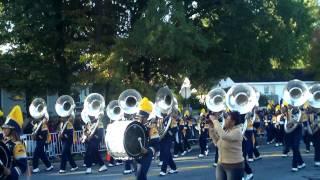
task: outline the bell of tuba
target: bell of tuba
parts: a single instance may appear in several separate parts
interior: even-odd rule
[[[229,89],[226,95],[226,104],[228,108],[232,111],[237,111],[241,114],[245,114],[252,111],[252,110],[257,103],[257,95],[254,89],[250,86],[246,84],[236,84]]]
[[[318,113],[320,109],[320,84],[313,84],[309,89],[309,91],[311,95],[309,99],[308,100],[309,105],[313,108],[313,112]],[[311,133],[313,134],[317,132],[320,128],[319,116],[315,117],[312,115],[310,115],[314,117],[310,117],[311,123]]]
[[[91,93],[93,94],[89,94],[85,99],[84,104],[84,109],[87,114],[87,115],[97,117],[100,115],[101,115],[105,114],[103,113],[105,108],[105,102],[104,98],[101,94],[95,93]]]
[[[114,121],[121,120],[122,116],[123,116],[123,112],[118,103],[118,100],[114,100],[112,101],[107,105],[106,112],[109,118]]]
[[[221,88],[216,88],[209,91],[210,92],[206,95],[205,99],[206,105],[209,110],[214,112],[218,112],[226,110],[226,106],[225,102],[226,96],[226,92]]]
[[[61,95],[57,100],[55,106],[56,113],[61,117],[65,117],[74,116],[75,103],[73,98],[71,96],[67,95]]]
[[[291,115],[290,120],[286,120],[284,126],[286,134],[287,133],[289,133],[295,130],[300,120],[302,113],[299,107],[305,103],[310,97],[309,89],[305,83],[299,80],[295,79],[288,82],[284,89],[283,98],[283,100],[293,107],[290,111],[291,111]]]
[[[124,91],[119,95],[118,102],[120,107],[125,114],[134,114],[138,112],[139,110],[139,102],[140,102],[142,98],[140,94],[137,90],[132,89],[128,89]]]
[[[174,105],[174,97],[170,89],[166,86],[161,88],[157,92],[155,101],[155,105],[159,110],[160,112],[164,114],[168,114],[170,112]]]
[[[43,118],[46,114],[48,114],[47,110],[47,106],[45,100],[41,98],[35,98],[32,102],[29,107],[29,112],[32,117],[32,118],[37,119]]]

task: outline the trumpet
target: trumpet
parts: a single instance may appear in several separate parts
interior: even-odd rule
[[[301,110],[298,108],[302,105],[310,98],[310,94],[307,85],[303,82],[299,80],[295,79],[288,82],[284,89],[283,98],[283,100],[294,107],[290,109],[290,117],[287,117],[287,119],[284,124],[285,130],[286,133],[290,133],[294,131],[297,127],[300,122],[300,121],[302,114]]]

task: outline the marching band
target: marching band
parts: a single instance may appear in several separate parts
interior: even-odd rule
[[[121,93],[118,100],[113,100],[105,107],[104,97],[94,92],[86,97],[81,117],[84,125],[81,140],[85,145],[84,165],[86,169],[85,174],[91,174],[93,163],[100,165],[99,172],[103,172],[108,170],[99,150],[100,141],[105,141],[110,166],[125,164],[123,174],[130,174],[135,171],[136,180],[146,180],[152,160],[159,158],[160,176],[178,173],[177,165],[173,157],[183,156],[192,151],[190,139],[195,136],[195,130],[199,130],[199,159],[209,155],[209,138],[213,141],[215,152],[215,159],[211,161],[216,168],[217,179],[225,179],[230,176],[234,179],[253,179],[253,172],[248,162],[256,161],[261,159],[258,138],[264,126],[267,144],[275,144],[276,147],[283,146],[283,157],[287,157],[291,149],[293,154],[291,169],[294,173],[306,167],[300,152],[300,143],[302,139],[306,146],[306,152],[309,154],[311,143],[314,147],[314,165],[320,168],[320,133],[319,129],[320,89],[319,83],[308,88],[304,82],[297,80],[293,80],[288,82],[284,90],[283,98],[278,105],[270,101],[266,109],[259,107],[259,100],[260,94],[251,86],[244,84],[238,84],[231,87],[227,92],[221,88],[215,88],[208,93],[205,100],[207,109],[201,109],[197,121],[190,110],[180,111],[177,101],[170,89],[166,86],[159,89],[154,102],[150,101],[147,97],[142,98],[139,92],[133,89],[129,89]],[[0,179],[16,179],[27,170],[28,165],[25,145],[20,139],[23,121],[22,113],[19,106],[15,106],[2,126],[3,131],[0,144],[2,155],[0,161]],[[61,163],[59,173],[67,173],[66,167],[68,160],[71,167],[70,171],[78,171],[78,166],[72,156],[72,147],[75,141],[75,103],[72,97],[65,95],[58,98],[55,109],[62,121],[60,125],[59,139],[62,143]],[[47,143],[51,141],[48,124],[51,120],[48,115],[46,102],[41,98],[35,98],[30,105],[29,110],[34,128],[32,135],[36,143],[36,147],[33,154],[32,163],[33,173],[40,172],[38,161],[42,160],[46,167],[46,171],[53,171],[53,166],[44,150]],[[104,122],[105,113],[111,121],[104,129]],[[13,161],[5,161],[6,158]]]

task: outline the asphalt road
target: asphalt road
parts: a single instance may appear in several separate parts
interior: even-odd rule
[[[254,179],[257,180],[320,180],[320,168],[313,167],[313,151],[307,154],[302,149],[303,158],[307,165],[307,167],[295,173],[291,172],[291,161],[292,157],[285,158],[281,157],[281,151],[282,147],[275,147],[272,145],[265,145],[260,147],[259,151],[261,152],[263,159],[250,163],[250,165],[254,172]],[[197,148],[194,151],[183,157],[176,158],[175,160],[177,164],[179,172],[178,174],[168,175],[164,177],[159,177],[160,168],[157,166],[157,162],[153,162],[152,166],[149,171],[148,179],[153,180],[186,179],[190,180],[215,179],[215,168],[212,166],[214,154],[212,151],[207,157],[200,159],[197,156]],[[97,179],[119,180],[134,179],[134,175],[122,175],[123,166],[111,167],[106,172],[100,173],[97,172],[98,167],[94,167],[93,173],[89,175],[85,175],[85,168],[81,168],[76,172],[71,172],[61,175],[57,173],[60,164],[55,164],[55,169],[51,172],[41,172],[38,174],[34,174],[30,176],[25,176],[21,179],[43,180],[47,179],[53,180],[57,179],[62,180],[69,180],[73,179],[80,180]],[[78,166],[81,166],[83,161],[77,161]]]

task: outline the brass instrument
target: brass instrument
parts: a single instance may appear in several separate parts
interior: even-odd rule
[[[44,121],[41,119],[45,117],[48,121],[49,117],[47,110],[47,106],[45,100],[41,98],[35,98],[32,102],[29,107],[29,112],[31,116],[34,120],[32,122],[40,120],[40,122],[34,126],[34,128],[32,134],[33,137],[37,134],[41,127],[44,122]]]
[[[302,105],[309,99],[310,95],[307,85],[303,82],[299,80],[295,79],[288,82],[284,89],[283,100],[293,107],[290,111],[284,125],[286,133],[290,133],[294,131],[297,127],[300,122],[302,114],[301,110],[298,108]]]
[[[228,108],[232,111],[237,111],[241,114],[246,114],[251,112],[257,104],[259,95],[258,96],[258,91],[246,84],[236,84],[229,89],[226,96],[226,104]],[[248,121],[247,123],[247,118],[245,118],[243,124],[241,125],[242,133],[243,135],[245,132],[247,127]]]
[[[111,120],[116,121],[121,120],[123,116],[123,112],[119,105],[118,100],[114,100],[112,101],[108,104],[106,109],[107,115]]]
[[[61,95],[57,100],[55,106],[56,113],[62,118],[68,118],[71,116],[72,119],[76,118],[75,117],[74,108],[75,110],[75,104],[74,100],[71,96],[67,95]],[[64,123],[61,127],[61,129],[58,136],[61,138],[67,126],[68,122],[66,121],[64,121]]]
[[[92,137],[98,128],[100,122],[104,116],[105,102],[104,97],[101,95],[97,93],[92,93],[87,96],[84,102],[84,109],[82,113],[83,119],[83,121],[87,121],[86,127],[83,133],[81,138],[81,142],[83,143]],[[89,118],[89,116],[91,116],[96,117],[94,118],[98,120],[96,122],[92,123],[91,120],[88,120],[87,117]]]
[[[119,95],[118,102],[120,107],[125,114],[133,115],[139,111],[139,102],[140,102],[142,98],[140,94],[137,90],[132,89],[128,89],[124,91]]]
[[[309,90],[311,94],[310,98],[308,100],[309,105],[313,108],[313,112],[311,116],[309,117],[311,121],[311,126],[310,124],[311,132],[312,134],[316,133],[320,128],[320,120],[318,115],[315,119],[313,113],[318,113],[320,109],[320,84],[315,84],[309,88]],[[311,117],[312,116],[314,117]]]

